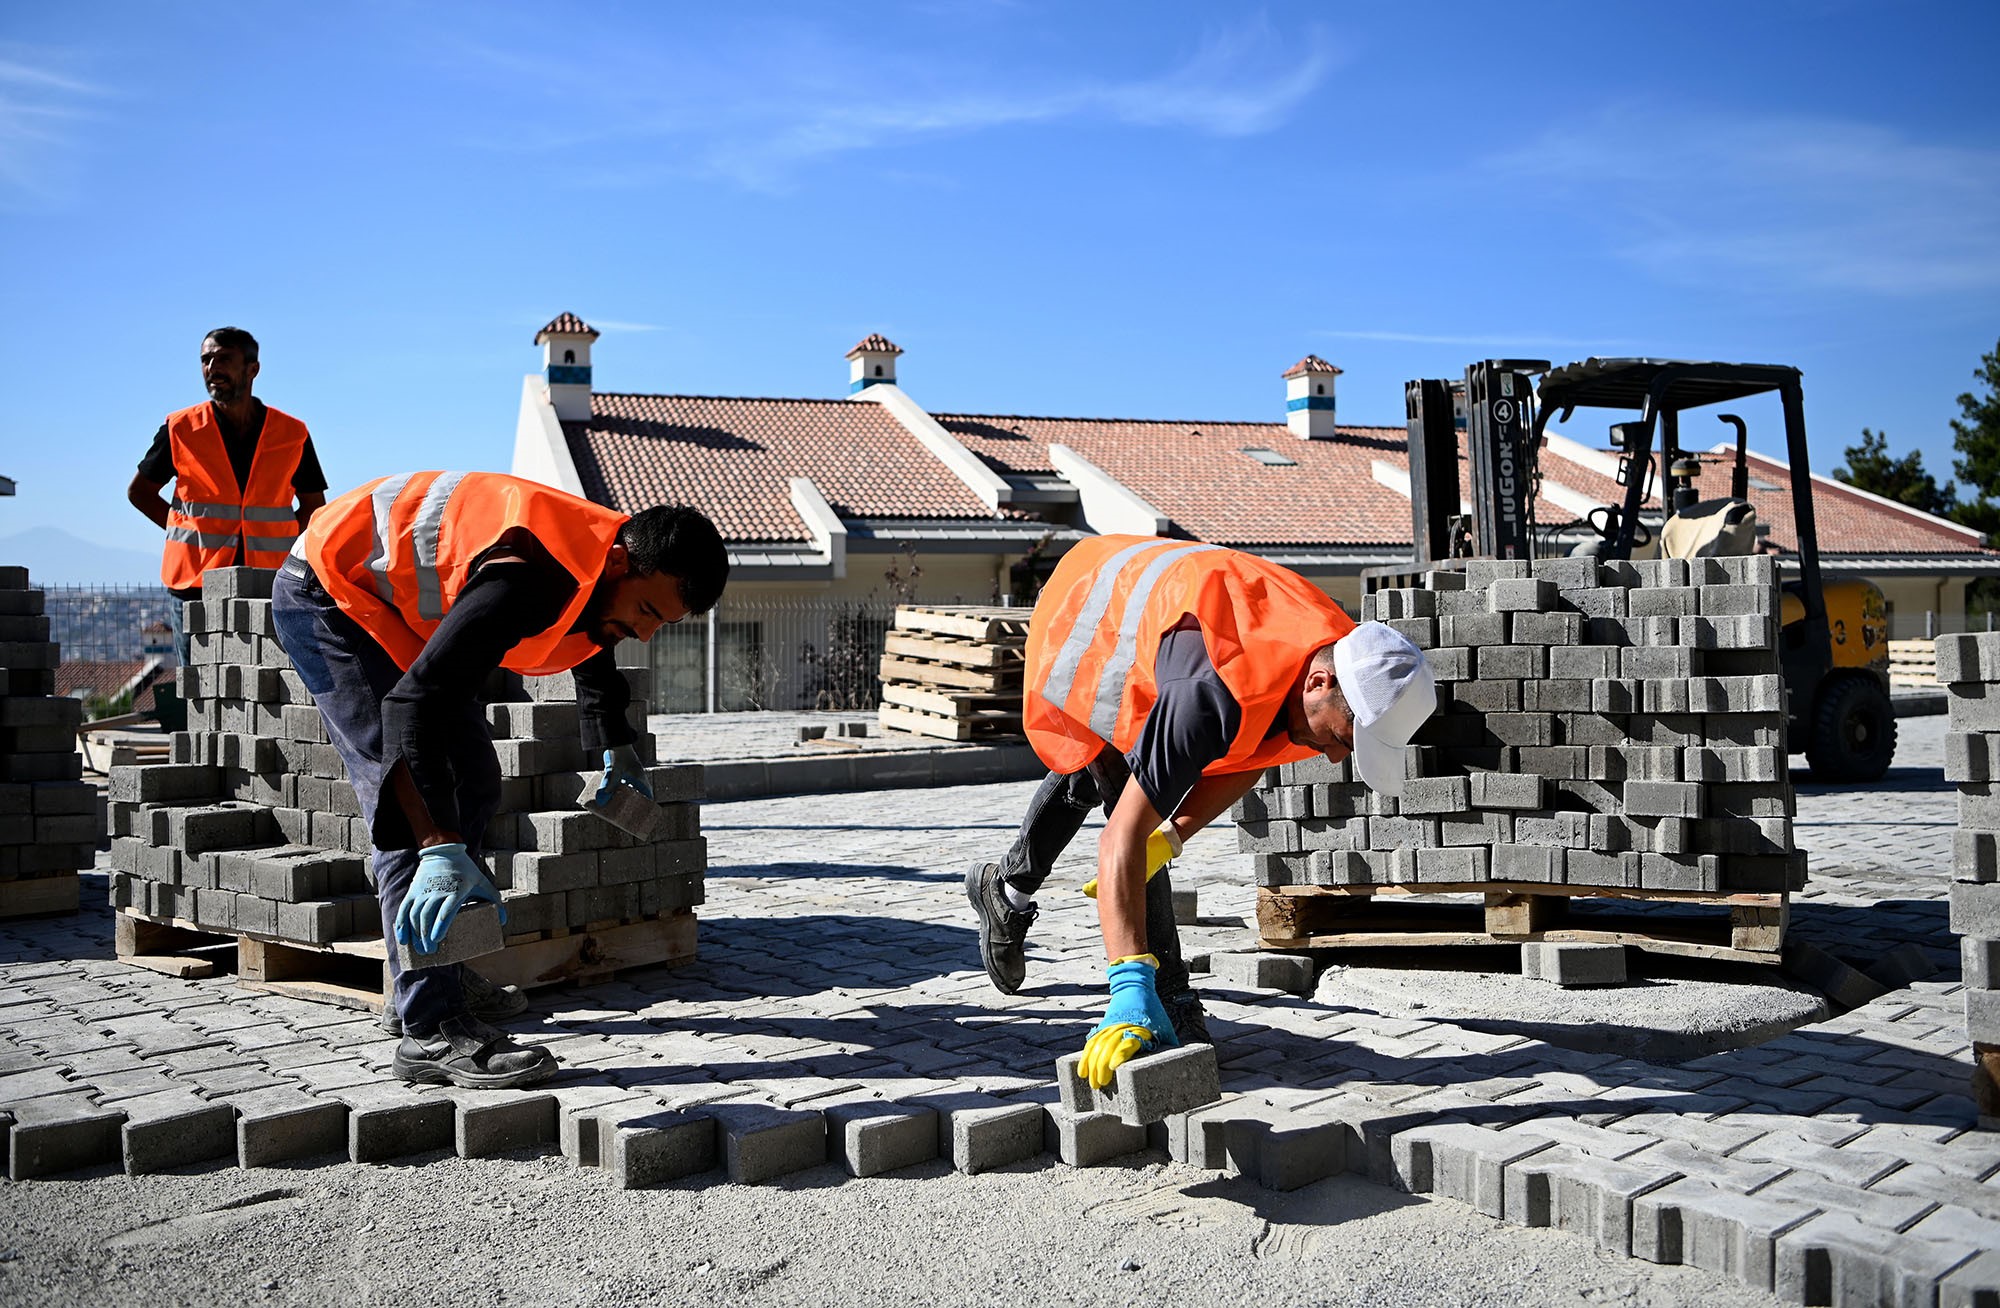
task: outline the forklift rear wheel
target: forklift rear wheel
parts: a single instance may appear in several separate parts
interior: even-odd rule
[[[1847,675],[1822,686],[1807,754],[1811,774],[1818,781],[1873,781],[1884,775],[1894,755],[1897,735],[1897,724],[1890,698],[1875,679],[1864,675]]]

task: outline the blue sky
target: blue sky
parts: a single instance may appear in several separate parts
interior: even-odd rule
[[[10,6],[0,16],[0,231],[8,295],[0,332],[17,381],[0,430],[0,468],[22,491],[0,505],[0,534],[51,524],[105,545],[155,549],[156,533],[122,498],[130,472],[165,412],[202,399],[195,356],[204,330],[226,322],[250,327],[265,344],[259,394],[309,422],[335,490],[408,466],[506,468],[533,329],[567,309],[604,329],[594,362],[601,390],[834,396],[845,392],[845,348],[877,329],[905,346],[904,387],[933,410],[1276,420],[1282,416],[1282,369],[1311,350],[1340,364],[1343,421],[1401,423],[1403,383],[1491,355],[1661,354],[1791,362],[1805,369],[1816,469],[1828,470],[1865,424],[1947,473],[1953,400],[2000,334],[2000,86],[1990,74],[2000,6],[1913,3],[1581,4],[1423,6],[939,3],[839,7],[670,5]],[[1753,444],[1781,454],[1776,426],[1753,413]]]

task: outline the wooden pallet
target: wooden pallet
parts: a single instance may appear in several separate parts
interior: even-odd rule
[[[1889,674],[1893,685],[1936,686],[1936,645],[1931,639],[1889,640]]]
[[[1023,644],[1026,639],[1032,608],[985,606],[903,606],[898,607],[895,617],[895,630],[958,638],[986,643]]]
[[[115,914],[116,952],[121,961],[183,978],[212,976],[233,968],[242,985],[365,1011],[380,1010],[388,983],[386,948],[380,938],[357,938],[318,946],[248,934],[217,933],[180,919],[157,919],[125,909]],[[506,948],[472,961],[486,979],[527,989],[607,980],[620,971],[644,966],[683,966],[696,958],[696,916],[686,909],[661,917],[622,923],[606,923],[563,933],[511,938]]]
[[[80,881],[76,872],[0,881],[0,919],[5,919],[74,913],[80,908]]]
[[[1513,944],[1534,941],[1625,944],[1658,953],[1775,965],[1781,963],[1789,895],[1658,891],[1511,883],[1488,883],[1330,887],[1291,886],[1258,890],[1259,946],[1269,949],[1363,948]],[[1641,901],[1723,910],[1693,916],[1603,911],[1571,912],[1573,899]],[[1480,895],[1480,902],[1414,902],[1414,897]]]
[[[929,607],[904,605],[897,610],[894,630],[887,635],[881,664],[882,702],[878,719],[884,728],[955,741],[1020,734],[1025,642],[1031,609],[976,606]]]

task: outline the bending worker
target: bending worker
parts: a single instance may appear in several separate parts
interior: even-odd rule
[[[166,532],[161,579],[177,602],[201,599],[202,574],[206,569],[244,566],[276,570],[324,498],[327,485],[305,424],[265,404],[251,393],[260,366],[258,341],[246,330],[221,326],[202,339],[200,362],[209,401],[172,413],[160,427],[128,488],[128,501]],[[179,602],[171,606],[172,624],[181,664],[189,662],[188,643]],[[169,482],[175,484],[171,504],[160,493]]]
[[[965,888],[978,916],[982,957],[989,977],[1002,993],[1015,994],[1025,979],[1024,943],[1038,912],[1032,898],[1093,807],[1102,802],[1108,821],[1099,843],[1095,892],[1109,968],[1110,1005],[1086,1045],[1083,1072],[1102,1087],[1119,1064],[1154,1047],[1208,1041],[1205,1018],[1181,957],[1165,865],[1187,839],[1230,808],[1269,767],[1322,754],[1336,763],[1352,754],[1362,779],[1382,793],[1401,796],[1405,744],[1436,707],[1434,683],[1420,649],[1380,622],[1356,626],[1327,594],[1284,567],[1223,547],[1151,537],[1102,536],[1079,543],[1060,562],[1036,605],[1027,642],[1024,723],[1032,747],[1049,770],[1006,857],[968,870]]]
[[[534,676],[574,670],[584,748],[604,751],[600,788],[621,782],[652,794],[625,715],[630,693],[613,654],[619,640],[649,640],[661,626],[713,607],[727,582],[727,554],[714,524],[693,508],[661,505],[632,517],[534,482],[495,473],[418,472],[378,479],[334,500],[319,513],[273,582],[273,611],[280,641],[313,695],[372,832],[372,873],[386,935],[433,953],[464,902],[500,898],[476,858],[484,828],[498,806],[501,775],[478,695],[496,667]],[[546,1050],[517,1044],[480,1018],[466,992],[472,972],[454,964],[401,972],[392,949],[393,999],[403,1035],[393,1062],[401,1080],[496,1088],[531,1084],[553,1074],[556,1063]]]

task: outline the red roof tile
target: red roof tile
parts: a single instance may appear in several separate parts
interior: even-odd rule
[[[1343,371],[1315,354],[1309,354],[1284,372],[1283,378],[1288,379],[1299,375],[1316,374],[1340,375]]]
[[[542,344],[545,337],[552,335],[582,335],[594,340],[601,336],[596,330],[572,313],[564,312],[540,329],[533,340],[536,345]]]
[[[94,661],[82,660],[64,661],[59,664],[55,682],[57,694],[64,696],[113,698],[151,667],[155,669],[155,675],[147,680],[135,696],[132,711],[145,711],[152,707],[152,687],[160,672],[157,659]]]
[[[591,421],[562,424],[586,496],[629,513],[657,503],[687,503],[703,510],[729,541],[805,541],[809,534],[790,502],[789,478],[809,477],[836,512],[847,517],[1000,520],[997,516],[880,405],[866,401],[613,394],[593,394]]]
[[[900,355],[904,351],[879,333],[871,333],[851,348],[844,357],[850,360],[863,353],[882,353],[892,355]]]

